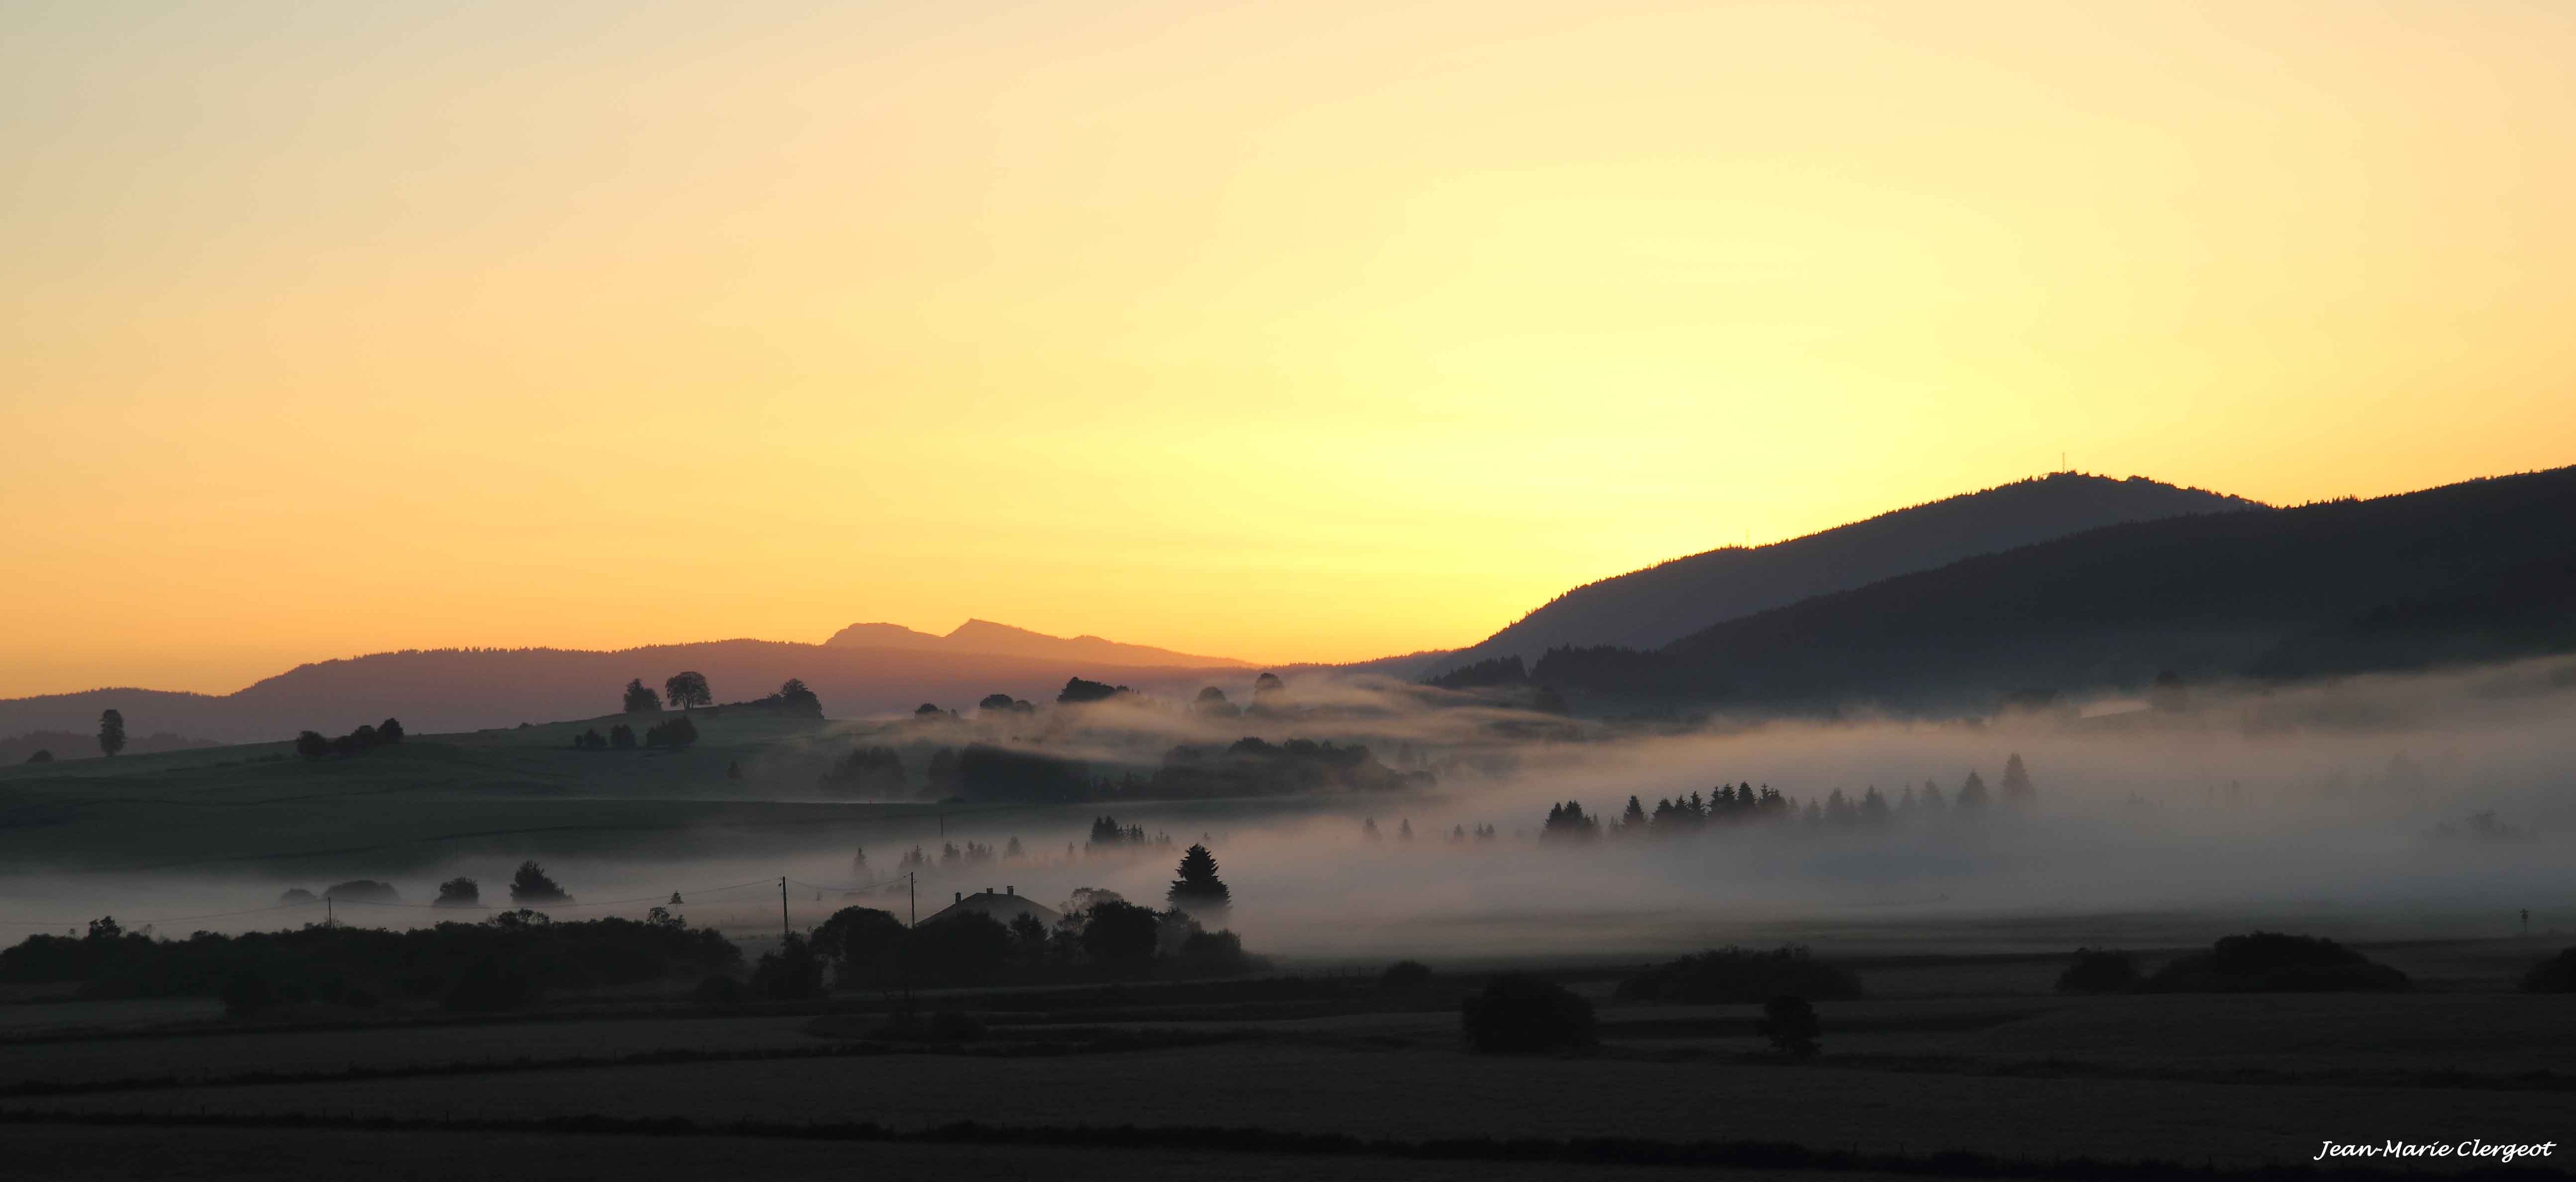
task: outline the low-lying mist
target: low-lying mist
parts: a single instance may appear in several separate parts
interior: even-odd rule
[[[14,876],[0,880],[0,919],[76,924],[102,914],[161,920],[160,934],[286,926],[323,919],[322,906],[215,915],[277,905],[281,891],[365,877],[393,881],[405,905],[332,903],[339,920],[397,927],[487,914],[427,907],[446,877],[475,877],[484,908],[508,907],[507,880],[521,857],[539,857],[579,904],[557,915],[639,914],[654,904],[754,940],[786,923],[802,929],[852,904],[927,917],[962,892],[1009,889],[1052,906],[1085,886],[1160,905],[1183,847],[1206,841],[1234,895],[1228,923],[1258,952],[1322,960],[1648,955],[1730,942],[2056,949],[2080,943],[2181,944],[2271,921],[2335,936],[2480,935],[2576,926],[2576,666],[2562,660],[2433,675],[2367,678],[2291,688],[2197,687],[2137,703],[2098,702],[1964,723],[1872,719],[1626,723],[1564,718],[1518,699],[1318,676],[1271,691],[1248,713],[1130,699],[981,720],[970,713],[834,729],[766,759],[820,763],[837,743],[990,744],[1148,770],[1171,748],[1257,737],[1364,745],[1393,768],[1432,774],[1408,790],[1221,799],[922,804],[894,810],[851,802],[849,821],[780,829],[708,829],[689,855],[555,851],[525,836],[471,845],[385,875],[365,856],[165,874]],[[1786,807],[1654,816],[1663,801],[1710,803],[1721,784],[1783,793]],[[755,765],[749,790],[781,799],[821,800],[806,772],[764,778]],[[1144,844],[1091,845],[1089,831],[1102,815],[1147,831]],[[1549,811],[1570,801],[1590,823],[1548,830]],[[2033,791],[2010,799],[2005,767],[2018,754]],[[1632,795],[1648,822],[1622,822]],[[1973,774],[1985,801],[1961,801]]]

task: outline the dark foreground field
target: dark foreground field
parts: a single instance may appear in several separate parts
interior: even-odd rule
[[[408,1018],[236,1027],[219,1020],[136,1014],[128,1025],[0,1040],[0,1172],[23,1177],[1043,1177],[1414,1178],[1665,1177],[1684,1167],[1734,1177],[2140,1177],[2306,1171],[2322,1140],[2547,1143],[2567,1138],[2576,1106],[2576,1019],[2560,997],[2520,995],[2478,971],[2540,949],[2483,942],[2380,947],[2373,954],[2441,987],[2396,995],[2053,995],[2054,962],[2037,958],[1919,958],[1863,966],[1868,1000],[1822,1003],[1824,1054],[1805,1062],[1776,1058],[1754,1030],[1755,1007],[1614,1004],[1612,965],[1559,974],[1601,1002],[1602,1049],[1580,1056],[1482,1056],[1462,1049],[1454,1006],[1473,979],[1444,976],[1419,989],[1384,990],[1365,978],[946,994],[923,1004],[975,1013],[984,1036],[954,1045],[878,1041],[882,997],[772,1010],[639,1005],[626,1012],[465,1022]],[[2558,1171],[2557,1156],[2501,1167],[2518,1177]],[[2477,1162],[2411,1162],[2454,1173]]]

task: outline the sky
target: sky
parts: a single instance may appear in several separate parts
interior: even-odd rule
[[[225,692],[302,661],[417,646],[623,646],[739,636],[815,641],[856,620],[944,631],[971,617],[1260,661],[1349,660],[1474,642],[1570,586],[1716,545],[1771,541],[2061,467],[2205,487],[2277,503],[2386,493],[2576,461],[2576,8],[2554,3],[1300,3],[172,3],[18,0],[0,13],[0,547],[12,594],[0,636],[0,696],[124,685]]]

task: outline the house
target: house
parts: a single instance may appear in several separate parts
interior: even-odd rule
[[[1016,886],[1005,886],[999,894],[990,888],[971,894],[959,892],[953,905],[919,921],[925,925],[971,913],[985,915],[1007,927],[1023,915],[1034,916],[1040,924],[1052,929],[1061,913],[1016,894]]]

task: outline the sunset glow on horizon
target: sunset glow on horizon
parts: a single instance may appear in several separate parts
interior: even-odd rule
[[[397,648],[638,645],[742,637],[815,642],[858,620],[945,632],[968,618],[1263,662],[1346,661],[1473,643],[1570,587],[1690,552],[1777,540],[2059,468],[2193,485],[2279,504],[2384,494],[2576,460],[2576,8],[2554,4],[1357,4],[771,5],[21,4],[0,20],[7,316],[0,538],[16,593],[0,643],[0,697],[123,685],[224,693],[300,662]]]

